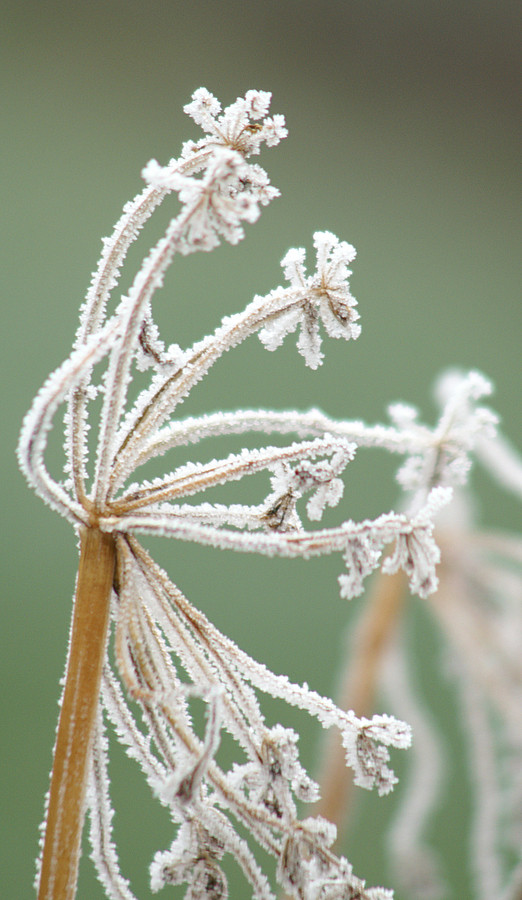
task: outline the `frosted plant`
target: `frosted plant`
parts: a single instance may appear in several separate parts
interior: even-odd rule
[[[258,900],[275,896],[252,848],[256,843],[276,860],[276,878],[287,895],[306,900],[386,900],[392,892],[367,886],[332,849],[337,828],[320,816],[298,819],[296,804],[316,801],[319,789],[299,764],[297,734],[282,725],[267,727],[260,708],[259,692],[283,699],[340,732],[344,759],[356,785],[385,794],[396,784],[387,749],[409,747],[410,726],[388,715],[359,716],[251,659],[220,632],[185,597],[139,543],[137,534],[162,535],[227,549],[293,558],[339,552],[346,567],[338,579],[342,597],[359,596],[371,571],[404,572],[412,591],[425,598],[436,589],[439,552],[433,536],[435,514],[450,500],[453,483],[463,481],[475,443],[495,431],[495,416],[477,403],[488,385],[477,373],[462,379],[458,407],[467,409],[466,423],[456,422],[454,397],[450,397],[434,430],[420,425],[408,407],[395,407],[391,426],[367,426],[361,422],[335,421],[315,409],[307,413],[245,410],[174,419],[175,409],[223,354],[256,333],[268,351],[276,349],[289,333],[299,330],[296,347],[307,365],[315,369],[322,362],[322,334],[351,341],[359,336],[358,311],[348,283],[355,249],[327,231],[314,234],[315,263],[307,268],[304,249],[289,250],[282,263],[287,284],[255,298],[240,314],[225,318],[213,333],[186,349],[162,343],[150,304],[174,255],[211,250],[223,239],[235,245],[243,236],[243,222],[255,222],[262,207],[279,194],[263,169],[247,160],[287,136],[282,115],[268,116],[270,94],[252,90],[223,111],[217,99],[202,87],[184,109],[206,133],[201,140],[184,144],[180,157],[163,167],[153,159],[142,171],[147,187],[127,206],[108,239],[85,301],[72,354],[44,385],[26,418],[19,444],[19,461],[30,484],[49,505],[70,521],[79,536],[80,556],[69,651],[37,879],[40,900],[74,898],[84,816],[89,811],[93,860],[108,897],[128,900],[134,896],[120,868],[111,832],[107,725],[141,767],[154,796],[171,812],[173,842],[157,851],[150,868],[151,890],[185,883],[187,900],[229,896],[222,860],[234,859]],[[406,457],[399,477],[408,494],[398,510],[359,522],[347,520],[334,527],[305,527],[303,519],[319,523],[326,506],[335,507],[343,493],[342,473],[360,447],[377,446]],[[154,480],[131,480],[142,465],[175,449],[213,437],[247,434],[295,435],[295,442],[242,451],[203,463],[188,462]],[[129,247],[157,206],[173,192],[180,204],[165,233],[144,260],[129,291],[111,312],[108,304]],[[266,494],[255,504],[204,502],[196,494],[259,473],[267,473]],[[44,457],[48,433],[60,404],[65,403],[65,479],[58,483],[47,470]],[[233,737],[239,758],[228,770],[218,763],[216,753],[224,730]],[[89,459],[88,432],[98,394],[102,400],[95,458]],[[194,697],[205,702],[207,713],[203,736],[193,725],[190,706]],[[138,373],[149,381],[136,398],[129,389]],[[142,719],[135,721],[135,703],[141,708]]]
[[[437,480],[453,487],[453,498],[438,518],[435,534],[442,551],[437,588],[427,599],[427,611],[442,640],[441,681],[453,680],[461,710],[460,724],[466,744],[466,762],[472,797],[468,841],[469,897],[475,900],[520,900],[522,888],[522,653],[522,537],[511,533],[479,531],[475,522],[475,508],[467,482],[470,449],[494,479],[522,500],[522,461],[502,436],[493,432],[491,413],[473,403],[491,391],[491,384],[477,373],[464,374],[454,371],[445,373],[436,384],[436,398],[442,409],[435,440],[426,452],[410,455],[396,477],[406,490],[417,492]],[[362,715],[371,711],[379,688],[392,708],[411,723],[414,737],[407,777],[396,818],[387,836],[395,883],[405,897],[420,900],[442,900],[450,895],[444,877],[444,863],[429,842],[429,820],[444,793],[448,752],[447,737],[436,728],[426,699],[420,691],[415,671],[419,648],[407,638],[401,620],[406,610],[407,586],[402,572],[392,581],[378,576],[351,637],[340,701]],[[332,739],[324,761],[320,811],[341,826],[346,824],[350,790],[341,753]],[[423,431],[416,410],[401,404],[389,408],[394,423],[405,431]],[[384,564],[382,570],[395,567],[393,554]]]

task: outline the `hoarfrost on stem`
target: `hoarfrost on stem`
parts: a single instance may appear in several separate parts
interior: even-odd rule
[[[279,884],[293,897],[311,900],[384,900],[392,895],[383,888],[366,888],[346,860],[332,851],[336,827],[320,818],[298,819],[296,802],[314,802],[319,790],[299,763],[297,734],[289,728],[266,726],[256,692],[264,692],[305,710],[326,728],[337,727],[357,785],[385,794],[397,781],[389,765],[389,747],[407,748],[411,740],[409,726],[389,716],[362,718],[255,662],[218,631],[169,579],[137,541],[137,533],[160,534],[225,549],[295,558],[340,552],[348,570],[338,578],[343,598],[361,594],[366,577],[381,565],[383,573],[403,569],[413,591],[424,597],[436,589],[439,554],[433,535],[435,514],[465,477],[475,443],[494,434],[495,416],[475,404],[489,390],[487,380],[473,372],[450,390],[439,423],[432,429],[419,424],[413,410],[397,405],[391,409],[392,426],[333,420],[320,412],[244,410],[174,420],[174,410],[222,355],[256,332],[266,348],[274,351],[288,334],[299,328],[298,351],[313,370],[323,361],[320,321],[328,337],[354,339],[360,335],[359,315],[348,282],[356,250],[329,232],[315,233],[316,272],[306,275],[304,249],[289,250],[281,263],[289,285],[252,300],[241,313],[223,319],[214,332],[187,349],[162,343],[150,302],[174,256],[212,249],[223,239],[235,245],[266,204],[279,195],[263,169],[247,160],[287,136],[282,115],[269,116],[270,93],[252,90],[224,110],[212,94],[201,87],[184,109],[207,134],[184,144],[181,155],[164,166],[152,159],[142,170],[147,188],[125,207],[111,237],[104,239],[102,256],[88,291],[72,355],[46,382],[26,418],[19,444],[19,462],[31,486],[54,508],[78,527],[113,534],[117,558],[112,600],[115,669],[106,655],[92,748],[87,799],[92,825],[93,860],[109,897],[130,899],[133,895],[121,872],[112,839],[105,727],[109,722],[130,756],[139,763],[154,795],[169,809],[176,833],[169,847],[157,851],[150,869],[152,889],[187,883],[187,898],[224,898],[229,893],[222,858],[233,857],[259,899],[274,896],[249,843],[256,842],[276,859]],[[308,520],[319,522],[326,507],[335,507],[343,494],[342,474],[359,447],[376,446],[407,457],[397,477],[407,493],[400,509],[358,523],[349,519],[329,528],[307,529],[299,512],[303,496]],[[221,435],[247,434],[295,434],[299,440],[286,446],[264,446],[200,463],[188,462],[156,479],[128,481],[144,463],[173,449]],[[110,315],[107,306],[128,249],[156,207],[171,193],[177,194],[180,208],[144,261],[128,293]],[[183,502],[205,490],[263,472],[268,482],[258,504]],[[66,482],[57,484],[47,470],[44,457],[47,435],[60,403],[68,404],[65,420]],[[95,462],[89,460],[86,440],[93,396],[104,393]],[[223,730],[234,738],[241,759],[226,770],[215,759]],[[204,737],[193,728],[190,705],[198,697],[208,707]],[[128,398],[135,367],[151,378],[133,402]],[[130,699],[142,708],[143,724],[135,722]]]

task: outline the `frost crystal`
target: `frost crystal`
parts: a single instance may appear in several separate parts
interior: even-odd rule
[[[281,344],[285,336],[300,327],[300,333],[297,344],[298,349],[308,366],[315,370],[322,362],[321,341],[319,330],[320,318],[328,335],[335,338],[356,339],[362,331],[357,323],[359,316],[355,308],[357,304],[348,287],[348,279],[351,272],[347,265],[356,257],[355,249],[345,242],[340,242],[336,236],[328,232],[315,232],[314,245],[316,249],[317,265],[315,274],[307,277],[304,269],[305,249],[291,249],[281,262],[286,277],[292,286],[289,292],[299,301],[287,311],[281,314],[260,331],[259,336],[266,349],[274,350]]]
[[[264,170],[246,160],[286,136],[283,116],[269,117],[270,93],[252,90],[223,111],[216,97],[201,87],[184,109],[206,133],[201,140],[184,144],[181,156],[162,167],[154,159],[144,168],[145,190],[126,206],[94,274],[71,356],[45,383],[25,421],[19,445],[20,464],[30,484],[56,510],[74,524],[83,542],[89,534],[117,560],[112,590],[112,648],[100,665],[100,695],[93,730],[81,743],[89,748],[87,801],[92,823],[93,860],[109,897],[133,900],[112,842],[105,725],[109,723],[130,757],[139,763],[154,795],[169,809],[175,833],[169,848],[157,851],[150,868],[152,890],[186,883],[186,900],[221,900],[229,895],[222,860],[233,857],[258,900],[275,897],[250,844],[257,844],[277,860],[277,879],[287,894],[300,900],[385,900],[392,895],[383,888],[366,888],[346,860],[332,852],[336,827],[320,817],[298,820],[296,802],[314,803],[320,791],[299,762],[297,733],[282,725],[266,726],[257,694],[265,693],[305,710],[327,728],[337,728],[356,784],[384,795],[395,785],[388,749],[409,747],[410,727],[390,716],[361,717],[254,661],[220,633],[168,578],[136,539],[139,533],[165,535],[225,549],[291,558],[341,553],[348,570],[339,577],[342,598],[362,594],[367,576],[380,566],[386,574],[404,570],[412,591],[424,598],[436,589],[439,552],[433,536],[435,517],[465,477],[475,445],[494,438],[495,416],[475,404],[491,387],[478,373],[449,376],[438,385],[444,409],[434,430],[419,424],[415,410],[402,404],[390,408],[392,427],[334,420],[319,412],[245,410],[174,419],[175,409],[222,355],[256,332],[269,351],[299,327],[298,349],[313,370],[322,362],[320,321],[329,337],[355,339],[360,335],[359,316],[348,283],[356,250],[329,232],[315,233],[316,271],[306,275],[304,249],[288,250],[282,263],[289,286],[253,299],[240,314],[225,318],[213,333],[188,348],[164,344],[152,316],[151,299],[174,255],[213,249],[221,238],[235,245],[243,236],[243,222],[255,222],[262,207],[277,195]],[[361,522],[346,520],[332,527],[309,529],[302,524],[302,503],[308,520],[319,523],[326,507],[336,507],[343,494],[342,475],[358,448],[377,446],[407,458],[397,477],[410,496],[401,508]],[[296,435],[295,443],[242,450],[201,463],[189,462],[150,481],[134,474],[148,460],[211,437],[249,433]],[[110,315],[107,306],[128,248],[156,206],[174,191],[180,208],[144,261],[128,293]],[[65,419],[66,483],[55,483],[45,467],[44,452],[53,417],[61,403],[68,404]],[[198,497],[207,490],[256,474],[266,476],[258,504],[212,503]],[[95,461],[88,458],[87,437],[93,397],[104,394]],[[224,731],[234,739],[239,759],[227,769],[215,758]],[[202,734],[193,727],[192,704],[203,703],[207,712]],[[138,396],[128,391],[136,368],[151,377]],[[141,707],[143,723],[135,722],[133,705]],[[46,848],[42,873],[49,869]]]

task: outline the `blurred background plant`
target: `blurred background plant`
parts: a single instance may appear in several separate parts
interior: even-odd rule
[[[427,623],[433,632],[426,643],[412,638],[407,625],[410,598],[404,573],[398,573],[390,580],[381,575],[375,579],[357,623],[348,631],[344,670],[338,686],[338,704],[363,716],[373,713],[379,691],[411,725],[414,737],[411,755],[403,780],[399,806],[386,833],[388,851],[398,895],[425,900],[442,900],[452,888],[447,880],[447,867],[433,836],[432,819],[447,777],[448,762],[455,750],[455,741],[435,720],[433,700],[423,686],[418,661],[436,637],[439,645],[433,691],[446,681],[455,688],[455,722],[459,722],[470,796],[464,824],[466,839],[461,862],[469,874],[465,897],[487,900],[492,897],[519,900],[522,889],[522,722],[520,707],[522,683],[521,641],[522,629],[522,535],[498,530],[482,531],[475,519],[475,500],[468,487],[456,489],[452,502],[438,517],[436,535],[441,551],[438,588],[425,602]],[[321,766],[321,799],[317,811],[338,825],[338,841],[342,844],[355,801],[352,781],[347,776],[340,742],[331,732],[326,739]],[[493,440],[479,441],[476,454],[487,470],[517,497],[522,500],[522,460],[500,435]],[[440,401],[458,396],[459,377],[449,372],[439,380],[437,394]],[[425,471],[429,456],[415,465],[406,464],[398,474],[403,484]],[[462,800],[457,791],[454,811],[462,812]],[[410,414],[406,407],[397,409],[399,421]],[[460,434],[472,433],[468,420]]]
[[[359,259],[352,283],[364,316],[364,334],[354,347],[333,346],[320,373],[303,372],[290,341],[259,379],[263,349],[251,342],[224,362],[184,409],[187,415],[227,406],[325,407],[330,416],[381,420],[388,400],[416,402],[429,420],[425,402],[434,374],[449,365],[481,369],[495,382],[494,408],[501,413],[505,433],[520,447],[520,309],[518,290],[516,85],[520,59],[520,7],[512,2],[424,2],[374,6],[355,2],[202,2],[7,3],[2,34],[5,237],[3,241],[5,402],[2,438],[6,528],[3,544],[4,618],[2,630],[3,730],[2,804],[10,813],[0,846],[2,883],[8,897],[30,896],[36,833],[51,760],[39,748],[51,747],[56,715],[52,703],[61,674],[76,560],[70,530],[26,490],[12,454],[21,420],[38,385],[62,357],[75,329],[78,304],[99,249],[99,234],[108,233],[125,199],[139,188],[137,173],[151,155],[168,160],[187,131],[181,108],[194,88],[205,82],[228,103],[253,84],[273,92],[274,107],[286,113],[291,135],[269,162],[272,181],[284,189],[284,199],[273,204],[241,246],[178,262],[170,276],[179,296],[179,316],[170,309],[163,330],[184,345],[278,281],[280,256],[287,246],[309,246],[311,231],[327,227],[357,245]],[[336,562],[245,559],[216,551],[155,543],[155,555],[211,619],[253,656],[331,696],[343,655],[343,631],[363,608],[364,597],[349,604],[338,599]],[[469,843],[473,786],[464,753],[471,725],[461,720],[454,680],[440,675],[440,635],[420,602],[409,602],[403,623],[407,638],[416,649],[414,676],[449,747],[428,833],[442,867],[447,899],[473,896],[471,868],[463,863]],[[148,897],[147,866],[165,822],[125,759],[116,753],[113,762],[118,843],[125,848],[122,863],[140,897]],[[359,798],[345,840],[351,862],[370,883],[394,884],[379,837],[383,814],[393,816],[395,799]],[[354,518],[392,506],[396,490],[384,459],[379,479],[370,452],[357,461],[346,492]],[[481,499],[475,514],[483,530],[518,528],[519,506],[476,470],[473,493]],[[318,734],[297,717],[303,763],[309,768],[317,756]],[[80,896],[102,897],[88,864],[81,873]],[[284,601],[271,590],[275,578],[286,581]],[[247,595],[246,573],[259,585],[257,597]],[[138,807],[141,830],[126,826]],[[224,284],[222,297],[209,291],[216,279]],[[184,315],[189,303],[197,303],[197,317]],[[402,777],[407,762],[401,757],[395,766]],[[385,697],[377,697],[378,711],[387,709]]]

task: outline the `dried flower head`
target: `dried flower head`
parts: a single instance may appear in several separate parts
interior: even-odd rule
[[[254,841],[277,860],[277,879],[288,895],[305,900],[384,900],[392,895],[384,888],[368,888],[332,850],[336,828],[319,817],[298,819],[296,803],[317,800],[318,789],[299,763],[297,734],[281,725],[266,726],[257,692],[271,694],[307,711],[326,728],[337,727],[356,784],[386,794],[395,784],[388,747],[409,747],[410,727],[389,716],[359,717],[252,660],[219,631],[184,596],[138,542],[138,533],[164,535],[225,549],[290,557],[340,553],[347,567],[339,579],[342,597],[360,595],[366,576],[379,567],[386,572],[405,570],[412,591],[424,597],[436,589],[439,552],[433,536],[435,514],[450,500],[452,485],[462,483],[475,443],[494,432],[494,416],[475,404],[490,387],[477,373],[464,378],[450,396],[434,429],[420,425],[409,408],[394,407],[391,427],[333,420],[315,409],[307,413],[245,410],[174,419],[175,409],[222,354],[256,333],[270,351],[299,326],[298,350],[312,369],[322,363],[319,319],[328,337],[357,339],[361,328],[348,282],[355,249],[328,232],[315,233],[316,272],[306,275],[303,249],[287,251],[282,264],[289,285],[256,297],[241,313],[225,318],[213,333],[186,349],[163,346],[150,304],[174,255],[212,249],[223,239],[235,245],[243,236],[243,223],[256,221],[261,207],[278,195],[264,170],[248,161],[263,145],[274,146],[286,135],[283,116],[268,117],[270,94],[252,90],[223,111],[218,100],[202,87],[184,109],[206,133],[201,140],[184,144],[181,156],[162,167],[154,159],[142,170],[147,187],[124,208],[93,275],[72,354],[45,383],[25,421],[19,445],[20,464],[32,488],[79,531],[81,554],[72,634],[39,880],[41,898],[73,898],[84,804],[89,810],[94,863],[109,897],[130,900],[133,892],[120,870],[111,832],[106,724],[141,767],[153,793],[170,812],[175,836],[168,847],[158,850],[151,864],[151,888],[187,884],[186,898],[224,898],[229,894],[222,860],[233,857],[259,900],[275,896],[249,842]],[[342,473],[359,447],[377,446],[406,457],[399,479],[409,494],[399,509],[362,522],[344,521],[335,527],[310,529],[302,520],[320,522],[325,506],[335,507],[343,492]],[[297,436],[297,440],[283,447],[267,445],[199,463],[189,462],[149,482],[135,474],[147,461],[210,437],[250,433]],[[110,315],[107,304],[128,249],[155,208],[171,193],[178,194],[179,210],[141,266],[128,293]],[[209,503],[198,496],[208,488],[267,472],[267,490],[256,505]],[[58,407],[65,402],[66,481],[59,483],[49,475],[44,458],[47,435]],[[92,399],[101,392],[103,399],[95,460],[90,461],[87,442]],[[223,730],[235,739],[239,759],[228,771],[217,763],[216,753]],[[194,696],[204,701],[207,711],[204,736],[194,730],[189,705]],[[128,390],[136,369],[151,373],[148,384],[132,402]],[[111,630],[116,664],[113,668],[105,645]],[[140,705],[144,723],[137,724],[129,701]],[[80,723],[75,712],[83,702],[90,711]],[[92,664],[87,674],[82,662],[88,650]],[[93,643],[85,650],[86,630]]]

